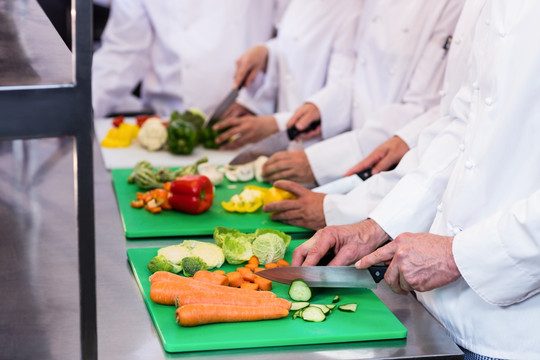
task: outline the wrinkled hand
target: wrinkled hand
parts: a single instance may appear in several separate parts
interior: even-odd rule
[[[323,203],[325,194],[317,193],[313,192],[294,182],[285,180],[281,180],[274,183],[275,187],[291,192],[298,198],[294,200],[285,200],[273,202],[268,204],[263,207],[263,211],[268,212],[274,212],[271,216],[271,220],[280,221],[292,225],[299,226],[315,230],[321,229],[326,225],[323,208]]]
[[[245,116],[241,117],[233,117],[220,121],[212,128],[218,131],[225,131],[216,137],[216,143],[221,144],[220,150],[230,150],[239,148],[249,143],[257,142],[278,131],[277,123],[273,116]]]
[[[305,129],[313,122],[320,119],[321,117],[319,109],[312,103],[305,103],[297,109],[287,123],[287,128],[290,128],[294,126],[300,131]],[[316,129],[299,135],[298,138],[306,140],[320,136],[322,132],[320,124]]]
[[[284,179],[306,184],[315,182],[315,179],[307,157],[303,150],[294,150],[292,151],[281,151],[276,153],[269,158],[263,166],[262,175],[265,181],[272,183],[278,180]]]
[[[349,265],[366,255],[372,252],[379,246],[389,239],[388,235],[382,229],[375,221],[368,219],[356,224],[337,226],[328,226],[316,232],[314,236],[302,244],[294,250],[291,265],[296,266],[305,265],[303,266],[317,265],[319,262],[327,253],[332,252],[335,256],[327,265],[334,266]]]
[[[452,252],[453,237],[440,236],[427,233],[403,233],[393,241],[361,259],[354,265],[360,269],[365,268],[378,263],[391,261],[384,278],[393,291],[400,294],[406,294],[412,290],[421,291],[426,291],[441,287],[454,281],[460,277],[460,273],[454,260]]]
[[[235,102],[223,113],[221,121],[230,117],[240,117],[250,115],[255,115],[252,111],[240,104],[236,102]]]
[[[347,171],[344,176],[348,176],[371,168],[373,175],[389,169],[394,165],[397,165],[401,159],[409,149],[408,145],[398,136],[394,136],[378,146],[375,150],[359,163]]]
[[[234,75],[234,87],[237,88],[244,78],[246,80],[244,86],[247,87],[254,81],[259,71],[265,72],[266,70],[268,58],[268,47],[261,45],[255,46],[249,49],[241,56],[236,60],[236,71]]]

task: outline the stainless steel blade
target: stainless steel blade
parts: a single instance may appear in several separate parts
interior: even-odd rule
[[[212,114],[208,116],[203,126],[206,128],[212,127],[214,125],[219,121],[220,121],[222,116],[225,112],[235,101],[238,96],[240,90],[240,86],[239,88],[233,89],[227,96],[218,106]]]
[[[352,266],[300,266],[298,267],[280,267],[259,271],[256,275],[281,283],[290,284],[293,280],[300,279],[304,280],[309,286],[316,287],[354,287],[374,289],[377,285],[369,270],[359,270]]]
[[[247,146],[235,157],[230,161],[229,165],[235,165],[244,164],[256,160],[260,156],[270,156],[276,152],[287,149],[290,141],[286,130],[274,134],[256,143]]]

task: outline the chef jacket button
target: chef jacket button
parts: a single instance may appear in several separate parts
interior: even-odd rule
[[[478,90],[479,89],[479,85],[478,82],[474,81],[476,82],[473,82],[472,86],[474,90]]]
[[[506,36],[506,32],[504,30],[500,30],[499,32],[499,36],[502,38],[504,38]]]
[[[461,38],[457,38],[454,42],[454,44],[459,45],[461,42],[462,41]]]
[[[439,91],[439,96],[443,97],[444,96],[446,95],[446,90],[442,89]]]
[[[488,26],[490,25],[490,19],[486,19],[485,21],[485,25]]]
[[[457,227],[453,227],[452,231],[454,235],[460,234],[459,233],[461,230]]]
[[[492,105],[494,101],[492,100],[494,99],[490,97],[486,97],[485,100],[485,104],[489,106],[491,106]]]
[[[439,213],[440,212],[442,211],[442,203],[438,204],[438,205],[436,209]]]
[[[471,160],[467,160],[464,165],[466,169],[470,170],[474,168],[474,164]]]
[[[460,152],[464,152],[465,150],[465,146],[462,142],[459,146],[459,150]]]

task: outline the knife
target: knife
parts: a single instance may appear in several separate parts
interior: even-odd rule
[[[240,91],[245,84],[246,78],[244,78],[240,84],[229,93],[226,97],[217,107],[211,115],[207,117],[203,126],[205,129],[211,127],[221,120],[221,118],[225,112],[235,101]]]
[[[366,170],[349,176],[344,177],[320,186],[312,189],[313,192],[328,194],[345,194],[351,191],[358,185],[367,179],[372,176],[370,168]]]
[[[317,128],[320,124],[320,120],[318,120],[313,122],[306,128],[302,130],[298,130],[295,126],[286,129],[272,135],[256,143],[247,146],[235,157],[231,160],[229,164],[232,165],[244,164],[255,160],[260,156],[272,156],[276,151],[286,150],[290,142],[295,139],[298,135],[308,132]]]
[[[291,266],[279,267],[258,271],[257,275],[273,281],[286,284],[290,284],[294,280],[301,279],[307,283],[310,287],[328,287],[332,288],[337,287],[353,287],[374,289],[383,278],[388,266],[386,265],[375,265],[368,268],[360,270],[352,266]]]

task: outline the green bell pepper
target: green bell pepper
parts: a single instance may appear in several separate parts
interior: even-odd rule
[[[199,137],[200,143],[202,144],[204,148],[213,149],[218,149],[220,145],[215,142],[215,138],[220,133],[212,128],[203,128],[200,130]]]
[[[183,154],[187,155],[192,153],[198,142],[198,137],[197,130],[194,125],[181,119],[175,119],[170,121],[167,130],[167,143],[169,151],[174,154]]]

